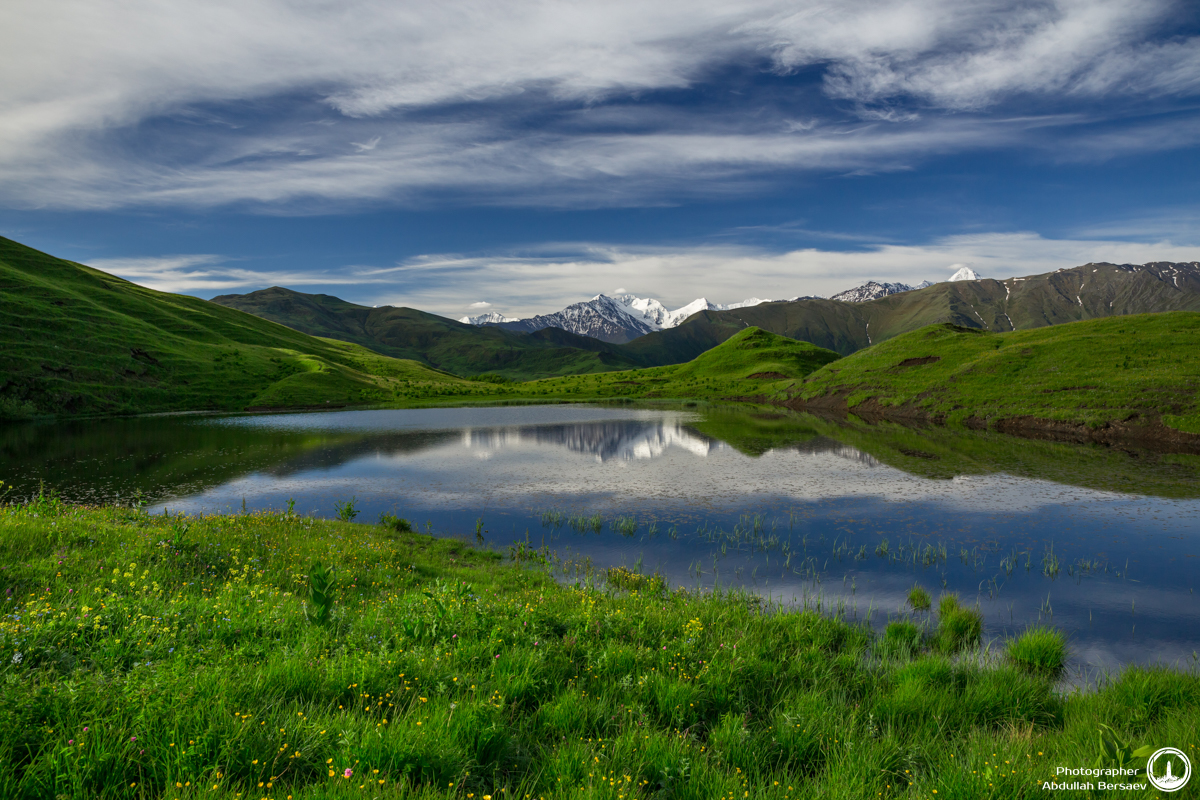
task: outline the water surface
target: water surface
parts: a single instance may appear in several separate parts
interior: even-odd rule
[[[150,417],[0,428],[4,481],[23,497],[44,483],[76,502],[144,502],[152,512],[208,513],[283,507],[293,498],[298,512],[333,517],[335,504],[354,498],[361,522],[394,512],[436,535],[474,538],[478,522],[487,545],[505,550],[518,541],[549,549],[568,567],[636,566],[687,586],[740,586],[788,603],[805,604],[879,624],[909,614],[904,598],[915,583],[981,604],[989,637],[1011,634],[1041,620],[1070,634],[1077,670],[1085,672],[1132,662],[1192,665],[1200,648],[1200,605],[1195,594],[1200,548],[1200,458],[1014,439],[1010,437],[844,422],[797,415],[556,405],[490,408],[362,411],[208,417]]]

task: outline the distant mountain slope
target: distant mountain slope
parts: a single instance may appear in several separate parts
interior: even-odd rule
[[[158,292],[79,264],[61,260],[0,236],[0,420],[46,414],[99,414],[183,410],[238,410],[248,407],[284,407],[375,402],[418,384],[461,384],[464,392],[473,384],[414,362],[389,358],[357,345],[316,338],[269,321],[193,297]]]
[[[943,323],[995,331],[1036,328],[1084,319],[1178,310],[1200,311],[1200,262],[1180,263],[1161,262],[1142,265],[1089,264],[1046,274],[1006,279],[962,279],[859,303],[816,299],[769,303],[733,311],[709,311],[698,313],[674,329],[660,331],[635,340],[622,348],[626,355],[648,364],[692,359],[742,328],[752,326],[819,345],[845,355],[928,324]]]
[[[213,298],[212,303],[250,313],[309,334],[353,342],[389,356],[414,360],[461,375],[475,375],[492,372],[522,380],[553,375],[591,373],[636,366],[619,349],[602,341],[551,328],[528,334],[506,330],[497,326],[474,326],[410,308],[360,306],[328,295],[307,294],[277,287],[242,295],[226,295]]]

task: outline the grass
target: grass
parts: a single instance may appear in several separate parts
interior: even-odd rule
[[[475,383],[468,391],[456,392],[453,386],[443,387],[435,397],[416,398],[421,405],[460,405],[475,402],[625,402],[634,400],[707,402],[737,400],[760,402],[767,396],[797,385],[803,377],[838,358],[837,353],[755,328],[745,328],[710,350],[683,364],[582,375],[563,376],[519,383],[487,384],[488,389],[481,391]],[[404,403],[408,398],[396,396],[394,402]]]
[[[912,588],[907,597],[909,605],[915,610],[920,611],[929,610],[931,607],[931,597],[929,592],[918,585]]]
[[[1057,630],[1038,625],[1029,629],[1008,644],[1006,655],[1009,661],[1029,673],[1040,674],[1056,677],[1062,673],[1065,668],[1067,659],[1067,647],[1065,637]]]
[[[780,392],[778,400],[805,403],[841,397],[849,411],[884,412],[937,419],[960,425],[1029,417],[1095,427],[1114,422],[1152,423],[1158,420],[1180,431],[1200,434],[1200,313],[1181,311],[1080,321],[1030,330],[995,333],[940,323],[885,341],[816,371],[797,389]]]
[[[486,387],[415,362],[386,357],[358,345],[309,336],[274,323],[192,297],[158,292],[81,265],[57,259],[0,236],[0,420],[52,415],[69,416],[203,410],[239,410],[249,407],[323,407],[376,403],[397,396],[437,391],[450,385],[463,396]]]
[[[204,517],[152,516],[133,509],[67,507],[45,496],[0,509],[0,795],[7,798],[86,797],[112,798],[567,797],[603,798],[1040,797],[1058,765],[1090,766],[1106,752],[1095,736],[1100,723],[1133,747],[1168,744],[1196,753],[1200,675],[1159,668],[1128,668],[1093,692],[1059,695],[1049,677],[1007,663],[938,653],[911,623],[893,624],[881,638],[845,620],[766,606],[758,597],[739,593],[694,594],[628,570],[556,581],[548,553],[512,551],[524,567],[458,542],[377,526],[305,518],[284,512]]]
[[[933,644],[935,650],[946,653],[955,653],[978,645],[981,639],[983,626],[982,615],[978,608],[968,608],[961,606],[956,595],[950,594],[939,599],[938,614],[939,618],[937,632]]]

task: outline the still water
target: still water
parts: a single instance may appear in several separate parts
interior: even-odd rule
[[[557,405],[466,409],[387,410],[213,417],[160,417],[0,427],[1,477],[19,498],[46,484],[74,502],[143,502],[153,512],[209,513],[284,507],[294,498],[296,511],[333,518],[336,504],[353,498],[361,521],[373,522],[383,513],[396,513],[435,535],[475,539],[478,526],[486,545],[506,552],[515,542],[548,548],[565,567],[622,565],[663,573],[674,585],[742,587],[773,598],[879,624],[908,614],[905,597],[916,582],[934,593],[955,592],[984,611],[987,638],[1005,636],[1042,620],[1069,633],[1077,677],[1133,662],[1194,666],[1200,646],[1200,457],[878,425],[794,415]]]

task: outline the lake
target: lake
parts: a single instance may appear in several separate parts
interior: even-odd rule
[[[718,410],[552,405],[215,416],[163,416],[0,427],[1,478],[17,499],[49,486],[70,501],[142,503],[153,513],[210,513],[285,507],[291,499],[297,512],[333,518],[336,504],[353,499],[359,522],[375,522],[382,513],[395,513],[434,535],[465,538],[505,552],[518,543],[550,552],[563,578],[620,565],[664,574],[672,584],[699,588],[740,587],[774,599],[880,624],[911,614],[904,598],[918,582],[935,596],[950,591],[984,610],[985,639],[1014,633],[1042,620],[1069,634],[1076,682],[1126,663],[1195,664],[1200,646],[1200,456],[1108,448],[808,416]]]

